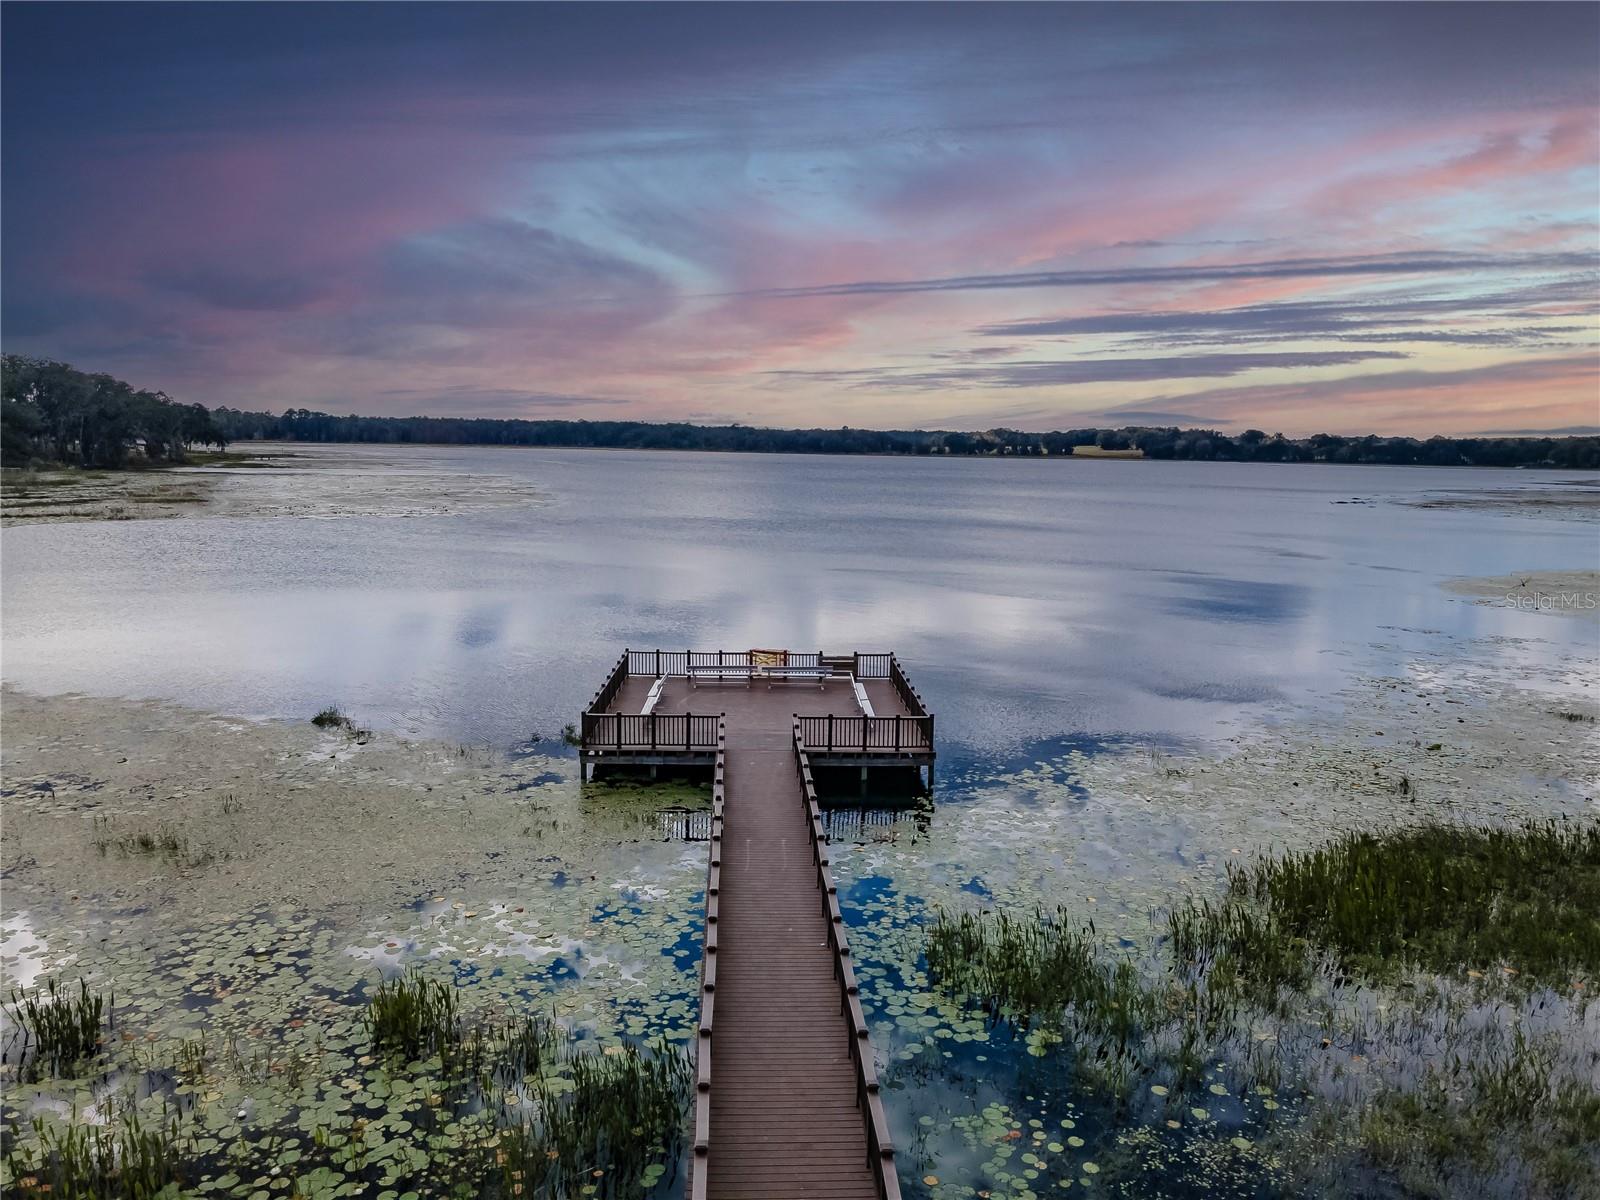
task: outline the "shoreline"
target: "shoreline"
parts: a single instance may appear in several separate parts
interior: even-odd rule
[[[553,498],[538,485],[516,476],[457,469],[424,457],[421,464],[407,458],[433,450],[581,453],[708,454],[758,459],[784,455],[817,459],[904,459],[910,461],[1044,461],[1072,457],[1084,462],[1190,463],[1204,460],[1161,459],[1116,452],[1078,455],[854,453],[816,451],[511,445],[462,443],[292,442],[260,440],[235,444],[252,450],[204,457],[190,464],[154,465],[119,470],[6,468],[0,476],[0,527],[104,521],[287,517],[306,518],[443,516],[504,508],[544,506]],[[1535,488],[1494,488],[1471,492],[1395,496],[1381,500],[1425,509],[1486,511],[1600,522],[1600,471],[1551,467],[1561,477],[1539,476]],[[1393,466],[1398,464],[1282,463],[1214,460],[1224,465],[1270,468]],[[1332,503],[1372,503],[1373,499],[1357,497]],[[1483,466],[1476,471],[1507,471],[1519,468]],[[356,474],[364,476],[360,486],[344,486]]]

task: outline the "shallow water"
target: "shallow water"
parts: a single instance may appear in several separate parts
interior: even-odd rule
[[[504,746],[570,722],[621,648],[757,646],[896,649],[940,719],[944,748],[1004,755],[1062,735],[1210,736],[1330,692],[1354,672],[1392,673],[1433,640],[1528,633],[1519,615],[1440,594],[1444,579],[1597,564],[1593,523],[1520,513],[1413,507],[1424,497],[1551,487],[1556,477],[1519,471],[1320,466],[855,458],[495,449],[296,447],[297,452],[363,460],[378,492],[420,473],[460,472],[463,493],[483,491],[486,476],[538,490],[538,503],[438,516],[125,521],[8,528],[3,542],[5,679],[28,690],[166,698],[237,715],[302,718],[334,700],[368,726]],[[1518,652],[1523,663],[1559,665],[1594,637],[1582,622],[1548,621]],[[256,470],[236,486],[296,493],[307,474]]]

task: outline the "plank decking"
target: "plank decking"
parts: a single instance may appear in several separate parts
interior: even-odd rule
[[[585,716],[584,755],[587,763],[712,765],[714,778],[697,1057],[694,1154],[689,1187],[690,1200],[770,1200],[810,1197],[832,1200],[899,1200],[894,1158],[811,771],[811,758],[877,767],[926,764],[932,781],[932,718],[890,654],[841,658],[858,669],[817,684],[726,681],[694,687],[688,678],[650,672],[661,660],[635,651],[638,675],[630,675],[627,653]],[[639,714],[647,702],[661,723],[606,721],[611,714]],[[870,660],[894,676],[857,679],[861,664]],[[865,714],[856,689],[859,683],[875,715]]]
[[[877,1186],[869,1168],[866,1136],[828,928],[821,906],[804,795],[796,769],[787,716],[776,729],[735,701],[728,714],[718,961],[707,1185],[711,1197],[831,1197],[876,1200]]]

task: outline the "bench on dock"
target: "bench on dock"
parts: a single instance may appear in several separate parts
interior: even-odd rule
[[[652,686],[641,709],[641,715],[650,715],[653,711],[662,696],[666,682],[664,677],[656,680]]]
[[[703,681],[718,682],[741,681],[748,687],[755,671],[749,666],[735,665],[700,665],[696,664],[687,666],[686,671],[692,687]]]
[[[768,665],[757,668],[766,679],[770,688],[773,682],[816,682],[820,689],[833,674],[832,669],[818,666],[790,666]]]
[[[868,717],[875,717],[875,713],[863,683],[853,679],[852,684],[858,704],[863,714]]]

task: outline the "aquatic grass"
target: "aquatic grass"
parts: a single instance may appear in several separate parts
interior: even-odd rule
[[[1561,1197],[1600,1190],[1600,1053],[1571,1045],[1571,1034],[1594,1019],[1585,982],[1600,964],[1600,823],[1548,821],[1484,829],[1448,824],[1337,838],[1321,848],[1232,868],[1224,895],[1186,899],[1169,909],[1166,934],[1144,959],[1107,948],[1091,923],[1076,929],[1065,911],[940,914],[923,929],[922,950],[932,984],[1027,1031],[1026,1051],[1035,1057],[1062,1051],[1077,1095],[1105,1107],[1112,1126],[1152,1132],[1213,1121],[1221,1096],[1264,1097],[1245,1119],[1243,1144],[1267,1138],[1313,1192],[1352,1171],[1419,1196],[1502,1195]],[[1273,1129],[1288,1116],[1294,1129],[1273,1143]]]
[[[26,1197],[66,1197],[70,1200],[151,1200],[173,1196],[185,1177],[186,1152],[180,1142],[177,1122],[146,1128],[132,1111],[114,1127],[78,1122],[62,1125],[35,1120],[33,1140],[12,1139],[4,1160],[14,1194]]]
[[[1102,946],[1092,923],[1081,929],[1072,927],[1064,909],[1047,912],[1041,908],[1025,919],[1006,912],[939,914],[926,929],[924,947],[930,981],[947,992],[963,995],[983,1006],[992,1021],[1006,1021],[1024,1030],[1039,1055],[1050,1041],[1066,1040],[1074,1046],[1076,1069],[1120,1100],[1128,1098],[1136,1080],[1151,1069],[1146,1054],[1150,1033],[1163,1022],[1172,1007],[1160,988],[1146,986],[1136,965],[1126,957],[1112,957]]]
[[[90,991],[86,982],[80,979],[77,994],[62,994],[55,979],[50,979],[44,992],[22,994],[13,990],[7,1012],[18,1028],[14,1038],[22,1038],[22,1060],[30,1060],[35,1069],[46,1066],[53,1075],[68,1072],[78,1063],[99,1052],[104,1032],[114,1024],[115,994],[103,996]]]
[[[501,1130],[487,1150],[482,1196],[638,1196],[658,1183],[682,1146],[686,1111],[691,1091],[692,1069],[686,1052],[659,1042],[649,1053],[632,1044],[608,1047],[604,1053],[576,1053],[565,1063],[571,1086],[558,1091],[541,1086],[534,1117]]]
[[[1447,1067],[1431,1066],[1411,1088],[1381,1091],[1359,1114],[1359,1142],[1368,1159],[1390,1171],[1415,1194],[1449,1195],[1464,1189],[1463,1170],[1469,1166],[1477,1176],[1509,1175],[1516,1194],[1560,1196],[1589,1195],[1600,1182],[1600,1093],[1588,1081],[1560,1073],[1553,1041],[1529,1039],[1519,1027],[1506,1047],[1471,1062],[1456,1056]]]
[[[1408,965],[1442,973],[1506,966],[1509,978],[1566,987],[1575,973],[1593,977],[1600,967],[1600,822],[1544,821],[1500,829],[1441,824],[1383,834],[1349,833],[1320,848],[1230,869],[1229,897],[1217,902],[1190,902],[1175,909],[1168,922],[1174,948],[1182,958],[1198,961],[1228,954],[1255,979],[1297,988],[1307,982],[1307,955],[1324,948],[1346,969],[1387,980]]]
[[[375,1049],[413,1060],[423,1058],[447,1045],[458,1043],[465,1034],[460,1016],[457,989],[441,981],[430,980],[413,970],[381,983],[369,1001],[365,1021]]]
[[[338,706],[330,704],[315,714],[311,719],[311,723],[318,728],[327,729],[342,729],[348,731],[354,731],[354,722],[340,710]]]
[[[364,1119],[314,1129],[309,1142],[296,1142],[291,1196],[312,1197],[359,1194],[410,1186],[428,1195],[523,1198],[642,1197],[674,1170],[685,1141],[685,1120],[692,1087],[692,1069],[687,1052],[662,1041],[647,1049],[631,1044],[586,1050],[553,1022],[536,1017],[525,1021],[473,1024],[463,1039],[464,1052],[427,1065],[410,1094],[417,1098],[406,1111],[406,1150],[403,1154]]]
[[[188,840],[171,829],[164,828],[156,831],[145,830],[113,837],[108,834],[96,838],[95,844],[100,856],[105,857],[110,850],[115,849],[121,857],[150,856],[158,855],[173,859],[182,858],[188,851]]]

